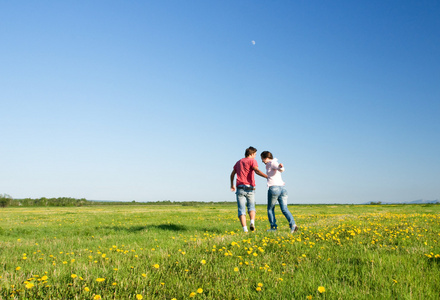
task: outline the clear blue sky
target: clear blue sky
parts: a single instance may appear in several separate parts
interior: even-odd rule
[[[426,200],[440,199],[440,1],[170,1],[0,1],[0,192],[16,198],[71,197],[95,200],[146,201],[235,201],[235,195],[229,190],[229,174],[248,146],[271,151],[287,167],[283,177],[289,192],[289,203],[351,203]],[[266,184],[263,178],[257,177],[257,203],[266,203]],[[258,159],[260,169],[266,169]]]

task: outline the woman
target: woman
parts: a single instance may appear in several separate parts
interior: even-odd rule
[[[281,176],[281,172],[283,172],[284,168],[282,164],[280,164],[276,158],[274,160],[272,153],[268,151],[262,151],[261,156],[262,161],[266,166],[267,182],[268,188],[268,199],[267,208],[268,216],[271,227],[268,231],[273,232],[277,230],[277,227],[274,209],[277,201],[279,203],[281,210],[284,215],[289,223],[290,233],[294,233],[298,230],[297,226],[292,215],[288,209],[287,204],[288,194]]]

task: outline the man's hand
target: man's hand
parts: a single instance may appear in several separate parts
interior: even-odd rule
[[[254,167],[254,170],[256,174],[267,179],[268,177],[267,175],[262,172],[256,167]]]
[[[236,173],[234,169],[231,173],[230,177],[230,181],[231,191],[234,192],[235,190],[234,182],[234,178],[236,174]]]

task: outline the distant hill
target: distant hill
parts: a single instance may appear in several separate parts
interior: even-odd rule
[[[407,203],[410,204],[435,204],[440,203],[439,200],[425,200],[421,199],[419,200],[415,200]]]
[[[438,199],[434,200],[426,200],[421,199],[412,201],[404,202],[375,202],[371,201],[364,204],[440,204],[440,202]]]

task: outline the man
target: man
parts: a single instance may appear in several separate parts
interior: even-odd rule
[[[256,186],[255,181],[254,172],[262,177],[267,178],[267,175],[259,170],[257,161],[255,160],[257,149],[253,147],[248,147],[245,152],[245,157],[240,160],[234,165],[233,170],[230,176],[231,187],[231,191],[236,191],[236,195],[238,210],[238,217],[241,223],[244,232],[248,232],[246,224],[246,212],[245,205],[247,208],[250,219],[250,230],[255,231],[255,214],[256,216],[254,191]],[[236,183],[237,189],[234,185],[234,178],[237,175]]]

